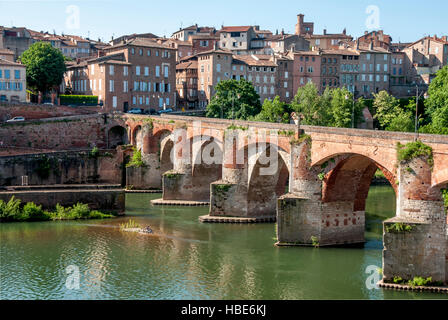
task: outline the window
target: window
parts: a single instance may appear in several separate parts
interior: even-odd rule
[[[135,53],[135,49],[133,48],[131,48],[131,54],[134,55]]]
[[[388,75],[384,75],[384,82],[387,82],[388,80]]]
[[[156,66],[155,73],[156,73],[156,77],[160,77],[160,66]]]
[[[315,42],[315,43],[317,46],[320,45],[320,39],[316,39]]]
[[[149,76],[149,67],[144,67],[144,74],[145,76]]]
[[[285,74],[285,78],[288,79],[289,74],[288,73],[286,70]]]
[[[370,60],[371,56],[370,54],[366,54],[366,59],[369,60]]]
[[[169,76],[169,67],[168,66],[164,66],[164,76],[167,77]]]
[[[139,76],[140,74],[140,66],[136,66],[136,75]]]
[[[384,54],[384,60],[387,61],[388,59],[388,55],[386,54]]]
[[[381,70],[381,66],[382,65],[378,64],[377,65],[376,71],[379,72]]]
[[[141,49],[139,49],[139,55],[142,56],[143,54],[143,50]]]
[[[123,92],[128,92],[128,81],[123,81]]]
[[[109,85],[109,92],[114,92],[114,80],[110,80]]]
[[[221,72],[221,65],[219,64],[217,64],[216,68],[217,72]]]
[[[133,106],[134,104],[135,106],[137,102],[136,97],[137,96],[133,96],[132,99]]]
[[[124,76],[128,76],[128,66],[124,66],[123,69],[123,74]]]
[[[10,79],[10,70],[4,70],[5,78],[6,79]]]
[[[139,98],[139,104],[142,105],[143,103],[143,98],[141,95]]]
[[[147,56],[151,56],[151,51],[149,50],[147,50]]]
[[[163,98],[159,98],[159,108],[162,108],[163,106],[163,101],[164,103]]]
[[[15,70],[15,79],[20,79],[20,70]]]
[[[380,80],[380,76],[378,75],[376,75],[376,81],[379,82]]]
[[[288,97],[289,99],[289,92],[287,91],[285,95],[287,99]]]
[[[114,75],[114,67],[115,66],[111,65],[109,67],[109,73],[110,75]]]
[[[146,105],[149,105],[150,104],[149,99],[149,97],[146,97],[145,102]]]
[[[99,89],[101,92],[102,88],[102,79],[99,79]]]
[[[117,108],[117,97],[115,96],[114,95],[112,101],[113,99],[113,108]]]

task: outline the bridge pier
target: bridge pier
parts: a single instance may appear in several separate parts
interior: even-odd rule
[[[364,211],[355,211],[355,202],[345,200],[328,202],[324,202],[322,198],[322,188],[323,182],[318,178],[319,170],[310,167],[309,151],[310,145],[306,142],[291,147],[293,180],[290,184],[290,193],[279,198],[277,202],[277,231],[278,245],[314,245],[325,246],[364,243],[364,233],[365,215]]]
[[[154,138],[152,133],[152,129],[150,125],[144,125],[141,130],[140,137],[132,137],[132,142],[137,149],[141,151],[144,166],[138,167],[130,167],[126,168],[126,186],[138,190],[161,189],[162,185],[162,176],[160,156],[157,144],[154,144]]]
[[[446,229],[447,221],[446,213],[439,188],[431,188],[431,166],[426,158],[420,157],[410,161],[400,163],[398,170],[399,193],[397,201],[397,216],[384,222],[384,231],[383,238],[384,242],[383,259],[383,281],[393,281],[394,277],[400,277],[406,280],[411,280],[415,277],[432,277],[433,281],[447,282],[447,233]]]

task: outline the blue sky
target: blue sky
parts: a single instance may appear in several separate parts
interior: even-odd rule
[[[222,25],[260,25],[261,29],[278,30],[293,33],[297,14],[301,13],[305,14],[305,20],[315,22],[315,33],[321,33],[325,27],[330,33],[340,32],[346,27],[349,35],[358,36],[367,31],[366,20],[369,16],[365,10],[372,5],[379,9],[379,26],[393,37],[393,41],[409,42],[417,40],[427,34],[434,35],[448,34],[448,0],[428,0],[423,2],[416,0],[347,0],[343,1],[327,0],[284,0],[280,1],[266,0],[206,0],[181,1],[175,0],[154,1],[128,0],[73,0],[69,1],[57,0],[0,0],[0,25],[9,26],[24,26],[37,31],[45,31],[90,36],[93,40],[99,37],[108,42],[113,35],[118,37],[124,34],[151,32],[161,36],[169,36],[182,25],[185,27],[197,23],[202,26],[214,26],[218,28]],[[74,11],[66,11],[74,5],[79,9],[79,21],[73,16]]]

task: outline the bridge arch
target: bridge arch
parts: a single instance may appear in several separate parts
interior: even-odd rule
[[[172,170],[173,168],[172,154],[174,147],[173,136],[171,130],[160,130],[152,137],[152,141],[155,145],[158,151],[158,156],[160,163],[160,169],[162,176],[166,172]]]
[[[353,153],[338,155],[334,158],[326,159],[324,163],[321,161],[312,168],[316,171],[320,171],[320,178],[323,179],[322,196],[323,202],[354,201],[354,211],[365,211],[365,205],[371,183],[374,176],[377,170],[381,170],[397,195],[398,191],[395,174],[372,159],[360,154]]]
[[[131,142],[137,149],[138,150],[142,150],[143,148],[144,140],[142,127],[141,125],[137,125],[133,128],[132,133],[132,138]]]
[[[111,127],[110,127],[107,133],[108,148],[113,149],[121,145],[125,145],[129,143],[129,141],[128,126],[116,125]]]

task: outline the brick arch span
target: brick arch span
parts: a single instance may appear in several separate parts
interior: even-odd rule
[[[290,178],[290,166],[288,166],[287,152],[276,145],[272,144],[268,144],[267,146],[248,159],[249,160],[248,177],[248,192],[247,196],[248,204],[248,211],[251,215],[262,216],[270,216],[275,215],[277,198],[286,193],[286,189]],[[276,161],[271,168],[271,163],[266,161],[267,158]]]
[[[386,168],[376,162],[372,159],[360,154],[348,154],[338,156],[327,162],[320,164],[319,168],[325,175],[322,190],[322,198],[323,202],[354,201],[354,211],[365,211],[366,200],[372,180],[376,171],[380,169],[394,190],[396,195],[398,194],[398,189],[396,176]]]

